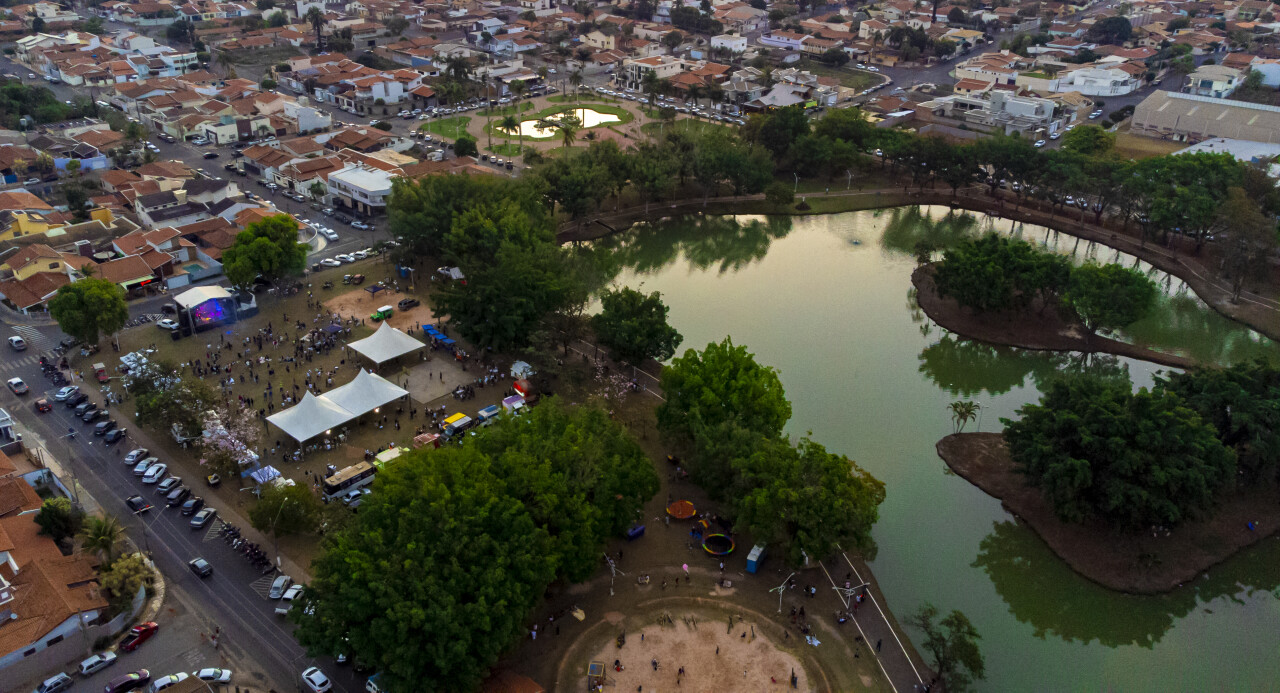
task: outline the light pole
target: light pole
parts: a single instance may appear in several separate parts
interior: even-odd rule
[[[798,191],[798,174],[797,172],[793,172],[793,176],[795,177],[795,184],[793,189],[793,193]]]
[[[980,402],[974,402],[979,411],[979,415],[977,428],[977,432],[981,432],[982,417],[984,408]]]
[[[280,560],[278,548],[278,540],[277,525],[284,508],[293,499],[287,498],[282,501],[277,513],[272,523],[271,528],[273,539],[273,547],[275,555],[275,564],[278,570],[280,566]]]
[[[144,538],[144,544],[147,556],[151,557],[151,551],[149,545],[149,536],[147,532],[147,523],[141,514],[148,511],[153,508],[148,503],[147,507],[138,510],[133,513],[140,521]]]

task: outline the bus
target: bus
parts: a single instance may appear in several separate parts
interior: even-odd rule
[[[353,489],[358,489],[372,484],[377,469],[367,461],[363,461],[343,469],[323,480],[323,491],[327,499],[333,500]]]

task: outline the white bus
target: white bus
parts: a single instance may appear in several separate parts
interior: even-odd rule
[[[339,498],[351,490],[365,487],[372,484],[377,469],[367,461],[363,461],[343,469],[323,480],[323,489],[326,499],[333,500]]]

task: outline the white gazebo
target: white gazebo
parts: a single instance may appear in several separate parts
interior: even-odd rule
[[[321,398],[339,406],[357,416],[374,411],[407,395],[408,391],[378,375],[363,369],[351,382],[325,393]]]
[[[350,343],[349,347],[378,365],[423,348],[425,344],[397,329],[392,327],[385,320],[375,333],[366,338]]]
[[[268,417],[267,421],[300,443],[320,435],[408,395],[408,391],[377,375],[363,369],[352,381],[327,393],[317,396],[308,391],[295,406]]]

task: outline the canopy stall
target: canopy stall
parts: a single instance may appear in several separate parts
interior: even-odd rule
[[[250,477],[258,484],[265,484],[281,477],[281,473],[272,466],[268,465],[250,473]]]
[[[351,382],[336,388],[320,397],[351,413],[352,418],[375,410],[408,395],[407,391],[382,377],[363,369]]]
[[[349,411],[323,397],[318,397],[307,391],[296,405],[268,417],[267,421],[300,443],[350,421],[356,416]]]
[[[423,343],[384,322],[375,333],[364,339],[358,340],[349,344],[350,348],[377,364],[383,363],[425,347]]]

